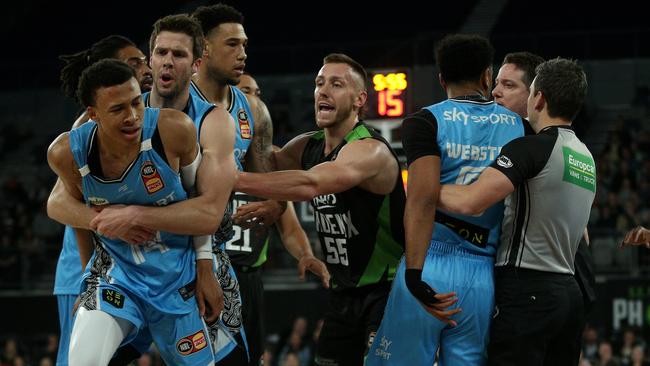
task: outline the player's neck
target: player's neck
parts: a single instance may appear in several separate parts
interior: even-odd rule
[[[208,73],[202,70],[193,76],[192,79],[203,95],[212,103],[223,106],[227,109],[230,104],[230,89],[228,84],[219,82],[214,79],[209,77]]]
[[[325,149],[324,153],[327,155],[342,142],[347,134],[354,128],[355,124],[359,121],[358,117],[355,113],[345,120],[341,122],[328,127],[324,128],[325,140]]]
[[[151,91],[149,103],[151,107],[158,108],[169,108],[178,110],[183,111],[187,105],[189,98],[189,82],[188,87],[180,93],[174,96],[168,97],[163,97],[157,92],[155,86]]]
[[[140,132],[138,138],[133,140],[115,139],[101,131],[98,131],[97,146],[98,147],[100,156],[102,160],[106,159],[112,161],[121,161],[130,163],[140,151],[141,139],[142,130]]]
[[[448,84],[446,88],[447,97],[450,99],[465,96],[476,95],[480,95],[484,97],[488,94],[477,84],[473,83],[465,83],[461,84]]]

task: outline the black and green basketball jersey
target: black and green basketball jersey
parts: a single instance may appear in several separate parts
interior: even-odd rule
[[[404,236],[403,219],[405,203],[405,195],[401,175],[398,174],[391,194],[379,195],[357,187],[339,193],[322,195],[312,199],[311,204],[314,209],[314,218],[320,242],[331,277],[331,289],[340,290],[391,281],[394,277],[398,263],[404,249]],[[371,138],[381,141],[390,149],[388,142],[376,131],[360,121],[345,137],[343,142],[324,157],[325,140],[324,131],[319,131],[310,136],[302,155],[302,169],[307,170],[323,162],[335,160],[340,150],[348,143],[362,139]],[[391,150],[396,160],[398,156]]]
[[[233,224],[234,235],[230,240],[226,242],[225,248],[232,263],[239,266],[254,267],[261,266],[267,259],[269,228],[257,226],[249,229],[242,229],[239,225]],[[232,202],[233,204],[233,213],[238,207],[250,202],[261,201],[262,199],[239,192],[235,192]]]

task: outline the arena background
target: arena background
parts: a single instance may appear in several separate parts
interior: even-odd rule
[[[433,60],[434,42],[449,32],[481,33],[489,37],[496,48],[495,73],[505,53],[526,50],[547,58],[560,57],[579,59],[587,74],[590,89],[587,102],[575,125],[579,135],[597,158],[598,190],[589,225],[597,278],[597,304],[591,315],[585,350],[595,362],[611,343],[615,359],[625,364],[624,350],[632,344],[646,345],[650,338],[650,251],[642,248],[617,249],[624,232],[637,225],[650,225],[650,22],[637,4],[621,0],[604,6],[592,2],[550,1],[543,2],[470,0],[445,3],[400,1],[351,3],[323,2],[228,2],[244,13],[249,45],[246,69],[256,77],[273,118],[276,144],[282,144],[298,133],[313,129],[313,80],[323,56],[331,52],[346,52],[374,73],[406,72],[409,87],[402,93],[405,114],[445,98],[437,82],[437,70]],[[192,10],[210,1],[170,2],[39,3],[31,0],[8,5],[0,14],[3,50],[0,60],[3,79],[0,83],[0,334],[0,365],[14,365],[6,358],[13,342],[28,364],[46,364],[58,332],[56,301],[52,291],[56,259],[61,248],[62,226],[49,220],[43,207],[55,178],[44,159],[47,146],[56,135],[68,128],[80,109],[59,90],[60,55],[81,51],[108,34],[121,34],[133,39],[146,54],[151,26],[160,16]],[[278,353],[295,317],[307,317],[309,334],[320,316],[327,296],[313,277],[305,283],[297,281],[295,262],[275,239],[264,272],[267,300],[267,327],[270,347]],[[319,252],[309,207],[299,203],[296,207],[315,248]],[[378,123],[398,145],[400,117]]]

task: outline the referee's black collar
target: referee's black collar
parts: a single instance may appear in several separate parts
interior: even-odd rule
[[[548,131],[552,129],[557,129],[561,128],[566,129],[573,131],[574,131],[572,125],[552,125],[544,127],[541,131],[540,129],[539,133],[542,133]]]

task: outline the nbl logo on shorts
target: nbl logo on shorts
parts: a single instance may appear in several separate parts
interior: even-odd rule
[[[182,355],[186,356],[197,352],[201,350],[207,346],[207,343],[204,332],[202,330],[194,334],[184,337],[178,341],[176,345],[178,352]]]
[[[155,165],[150,161],[145,161],[141,168],[141,175],[146,191],[150,194],[157,192],[164,188],[164,183],[157,170]]]
[[[246,112],[242,107],[237,113],[237,117],[240,129],[240,134],[242,139],[251,139],[251,132],[249,120]]]

